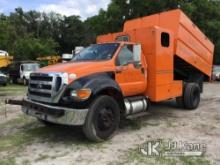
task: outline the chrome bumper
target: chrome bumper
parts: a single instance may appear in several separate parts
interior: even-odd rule
[[[65,125],[71,125],[75,126],[79,125],[83,125],[86,119],[87,113],[88,113],[88,109],[75,109],[57,106],[54,106],[40,103],[26,99],[25,99],[21,101],[11,100],[13,101],[8,101],[8,104],[12,104],[21,105],[22,107],[22,111],[28,115],[47,121],[53,123]]]

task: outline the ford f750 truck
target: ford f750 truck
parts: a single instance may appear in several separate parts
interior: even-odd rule
[[[8,100],[7,103],[22,105],[23,112],[34,117],[48,124],[53,123],[68,125],[81,125],[87,138],[97,142],[109,139],[114,133],[118,127],[121,120],[146,112],[150,102],[158,102],[174,98],[176,98],[178,105],[187,110],[192,110],[197,108],[200,102],[200,95],[203,90],[203,81],[209,81],[211,75],[212,69],[214,45],[209,40],[199,29],[180,9],[170,11],[132,20],[126,21],[122,32],[103,35],[97,37],[97,43],[86,48],[73,58],[71,62],[49,66],[41,69],[37,72],[31,74],[29,84],[27,98],[19,101],[13,100]]]

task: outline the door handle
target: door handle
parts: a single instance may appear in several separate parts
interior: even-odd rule
[[[115,72],[118,73],[122,73],[122,69],[120,68],[118,68],[118,70],[117,68]]]
[[[123,70],[125,70],[125,67],[121,66],[117,67],[116,66],[116,71],[114,72],[118,73],[122,73]]]
[[[144,74],[145,72],[145,70],[142,66],[141,68],[141,73]]]

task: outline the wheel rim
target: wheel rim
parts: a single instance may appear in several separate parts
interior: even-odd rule
[[[105,107],[103,108],[99,111],[99,113],[97,119],[97,128],[101,131],[107,131],[111,130],[114,125],[115,120],[115,116],[112,109],[109,107]]]

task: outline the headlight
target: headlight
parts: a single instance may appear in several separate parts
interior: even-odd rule
[[[73,80],[77,78],[76,74],[71,73],[70,75],[69,73],[69,79]]]
[[[85,100],[89,98],[92,92],[91,93],[91,89],[87,88],[82,89],[72,90],[70,94],[71,96],[81,100]]]
[[[70,79],[70,81],[72,81],[77,78],[77,75],[72,73],[70,74],[69,74],[65,72],[62,74],[63,83],[64,82],[66,84],[68,84]]]

